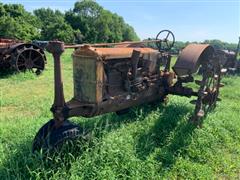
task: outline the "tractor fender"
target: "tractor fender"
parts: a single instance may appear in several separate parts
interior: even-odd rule
[[[211,45],[207,44],[190,44],[184,48],[178,57],[176,62],[174,66],[173,67],[174,72],[179,76],[187,76],[197,72],[198,69],[201,63],[208,59],[212,57],[214,53],[214,49]]]

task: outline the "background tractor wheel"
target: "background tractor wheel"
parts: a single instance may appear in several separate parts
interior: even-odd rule
[[[12,61],[13,66],[17,72],[26,72],[26,70],[29,70],[38,75],[43,71],[45,67],[46,59],[45,55],[42,49],[38,48],[38,47],[31,44],[24,44],[17,47],[16,48],[13,52]]]

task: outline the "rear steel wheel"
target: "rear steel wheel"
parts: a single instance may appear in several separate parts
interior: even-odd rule
[[[46,58],[44,53],[43,50],[42,50],[36,46],[29,44],[25,44],[27,45],[24,45],[17,47],[13,53],[13,58],[12,56],[13,61],[13,65],[18,72],[26,72],[26,70],[29,70],[38,75],[44,70],[45,66]]]
[[[216,59],[210,59],[210,60],[203,63],[201,68],[203,69],[202,78],[202,80],[195,80],[195,83],[199,85],[200,87],[198,91],[198,97],[194,104],[196,104],[193,117],[192,116],[192,121],[200,125],[201,121],[206,115],[209,111],[215,108],[216,106],[217,101],[221,99],[218,98],[219,94],[219,89],[221,86],[221,82],[220,84],[221,78],[221,67],[219,63]]]

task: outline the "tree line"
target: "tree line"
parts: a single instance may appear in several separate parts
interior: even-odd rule
[[[23,5],[17,4],[6,4],[0,3],[0,38],[13,38],[26,41],[37,40],[52,40],[57,39],[65,42],[66,43],[86,43],[115,42],[139,40],[139,38],[132,27],[124,21],[122,17],[103,8],[96,2],[92,0],[82,0],[76,2],[73,8],[65,12],[64,13],[58,10],[53,10],[49,8],[43,8],[37,9],[30,13],[24,9]],[[237,45],[233,43],[228,43],[217,40],[206,40],[202,43],[208,43],[219,49],[235,50]],[[185,42],[177,41],[172,49],[172,52],[176,53],[191,42]]]
[[[74,8],[63,13],[58,10],[53,10],[49,8],[42,8],[34,10],[33,13],[27,12],[21,4],[4,4],[0,3],[0,37],[10,38],[14,38],[29,41],[36,39],[45,40],[50,40],[57,39],[69,43],[81,43],[112,42],[128,41],[139,40],[139,39],[133,28],[125,22],[123,18],[115,13],[106,10],[94,1],[90,0],[84,0],[75,2]]]

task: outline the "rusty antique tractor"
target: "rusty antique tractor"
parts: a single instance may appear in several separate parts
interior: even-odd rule
[[[220,64],[223,66],[221,67],[226,69],[228,74],[233,74],[240,73],[240,60],[238,60],[238,56],[240,49],[240,36],[239,39],[237,47],[235,51],[224,50],[220,50],[220,49],[216,51],[216,55],[217,53],[220,57]]]
[[[39,74],[43,71],[45,67],[46,59],[43,49],[36,45],[31,43],[25,43],[21,41],[10,39],[0,39],[0,71],[3,71],[7,69],[12,69],[18,72],[26,72],[24,71],[29,70],[37,74]]]
[[[164,30],[159,33],[156,39],[151,41],[156,43],[158,50],[145,47],[143,44],[150,41],[85,45],[76,45],[68,46],[59,41],[50,41],[46,49],[53,55],[54,63],[55,97],[51,110],[53,114],[53,119],[49,121],[38,131],[33,142],[33,151],[44,149],[51,149],[61,144],[66,140],[75,138],[84,135],[82,128],[68,120],[68,118],[78,116],[91,117],[111,112],[116,112],[120,114],[127,109],[141,104],[165,100],[167,95],[171,94],[189,97],[195,96],[197,100],[191,100],[195,105],[195,109],[191,121],[199,125],[208,111],[215,107],[218,100],[221,76],[221,68],[219,64],[218,56],[215,56],[213,47],[207,44],[190,44],[182,51],[173,67],[174,72],[171,71],[171,55],[167,52],[174,44],[174,36],[172,32],[168,30]],[[61,69],[61,62],[60,57],[65,48],[76,48],[72,55],[73,61],[74,94],[72,99],[66,103],[64,96]],[[195,74],[201,66],[204,70],[201,77]],[[198,87],[197,90],[187,86],[188,82]],[[160,38],[163,34],[164,38]]]

